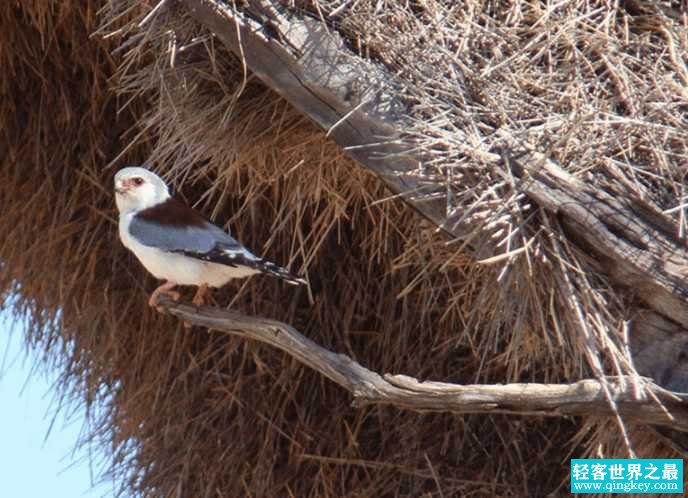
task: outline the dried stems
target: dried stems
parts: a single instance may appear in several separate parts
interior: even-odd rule
[[[430,160],[416,168],[419,181],[448,194],[444,205],[452,225],[465,228],[466,239],[447,240],[376,178],[352,162],[332,140],[260,81],[206,30],[191,19],[180,1],[0,2],[0,66],[4,71],[0,79],[0,292],[30,323],[28,342],[64,373],[58,392],[91,406],[90,439],[110,451],[111,471],[127,494],[142,496],[311,496],[321,498],[375,496],[546,495],[565,480],[567,455],[625,456],[631,444],[641,456],[674,456],[644,424],[630,427],[627,442],[610,418],[530,418],[480,414],[418,413],[382,405],[351,408],[351,396],[283,353],[224,334],[187,334],[176,322],[146,309],[146,290],[156,285],[118,242],[110,179],[119,166],[147,162],[175,185],[177,192],[256,251],[309,276],[310,293],[299,294],[260,277],[215,293],[218,302],[249,315],[272,316],[377,372],[394,372],[461,385],[508,383],[568,384],[593,375],[592,360],[610,382],[634,374],[627,337],[639,306],[589,267],[589,255],[570,244],[558,218],[527,199],[512,176],[492,160],[500,129],[549,157],[580,181],[623,198],[629,192],[671,215],[676,234],[685,234],[686,97],[685,88],[686,33],[682,14],[672,17],[668,3],[640,2],[603,2],[285,1],[296,20],[308,9],[315,20],[327,19],[329,32],[343,34],[348,49],[394,71],[410,122],[404,141]],[[684,355],[678,341],[644,355],[660,359]],[[350,94],[371,103],[377,87],[364,85]],[[222,3],[253,7],[255,2]]]

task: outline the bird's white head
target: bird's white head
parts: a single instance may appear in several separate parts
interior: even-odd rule
[[[156,205],[164,201],[170,197],[167,185],[159,176],[145,168],[139,167],[126,167],[117,172],[114,180],[115,198],[118,209],[120,213],[124,213],[140,211]]]

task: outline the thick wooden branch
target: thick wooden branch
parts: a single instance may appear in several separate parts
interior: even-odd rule
[[[393,74],[380,64],[372,64],[353,53],[339,34],[317,19],[285,12],[276,0],[253,0],[243,3],[241,11],[217,0],[182,0],[189,14],[212,32],[247,65],[261,80],[321,126],[360,164],[377,174],[391,190],[425,217],[454,237],[461,239],[466,235],[464,227],[448,222],[445,188],[441,181],[425,179],[418,169],[422,159],[399,138],[408,127],[406,105],[399,98],[399,84]],[[688,351],[688,248],[676,235],[677,229],[668,218],[641,200],[625,195],[621,198],[579,180],[539,152],[529,150],[507,135],[503,135],[504,149],[488,154],[509,177],[517,179],[519,188],[546,210],[558,215],[572,242],[591,256],[593,268],[607,275],[616,286],[651,309],[657,316],[632,327],[632,343],[647,344],[660,339],[656,328],[645,324],[661,322],[664,317],[674,322],[671,345]],[[645,355],[635,364],[641,373],[658,379],[663,370],[674,367],[658,356]],[[673,373],[672,388],[688,387],[688,375]]]
[[[384,404],[419,412],[449,412],[458,414],[477,413],[500,413],[554,417],[567,416],[616,416],[604,393],[603,387],[599,381],[590,379],[570,384],[545,384],[461,385],[439,382],[422,382],[404,375],[381,375],[364,367],[347,356],[329,351],[303,335],[289,325],[275,320],[244,315],[235,311],[177,303],[165,298],[160,303],[169,313],[190,324],[224,332],[264,343],[281,350],[350,392],[356,404]],[[607,380],[611,395],[623,420],[665,426],[688,432],[688,405],[683,399],[645,379],[615,378]]]
[[[258,0],[245,3],[247,10],[243,13],[217,0],[182,0],[189,14],[213,33],[246,64],[247,68],[268,86],[323,128],[354,159],[380,177],[391,191],[413,200],[411,204],[418,212],[438,226],[442,226],[446,219],[445,186],[418,181],[420,159],[409,153],[409,145],[401,140],[407,117],[406,104],[397,98],[399,87],[394,76],[378,65],[367,62],[350,51],[341,37],[316,19],[286,15],[277,2]]]
[[[546,210],[558,213],[572,241],[596,256],[591,263],[659,313],[688,328],[688,253],[685,242],[678,238],[677,227],[660,212],[641,199],[626,193],[622,196],[617,196],[595,186],[579,180],[542,154],[522,147],[509,138],[509,148],[504,157],[510,170],[522,181],[521,189]]]

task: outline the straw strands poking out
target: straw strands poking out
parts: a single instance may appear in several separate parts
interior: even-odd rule
[[[569,455],[670,456],[675,454],[646,426],[621,425],[615,420],[412,413],[389,406],[353,407],[348,393],[287,355],[262,345],[197,327],[188,330],[175,318],[158,314],[145,305],[155,283],[118,241],[111,182],[117,168],[147,162],[174,186],[176,194],[228,229],[255,252],[308,277],[308,288],[294,288],[260,276],[213,293],[214,305],[286,322],[330,351],[343,353],[373,371],[462,384],[519,382],[566,383],[604,375],[636,375],[627,345],[627,322],[640,309],[633,297],[591,268],[589,255],[569,239],[559,219],[525,198],[493,155],[505,132],[562,165],[568,174],[611,193],[636,196],[672,217],[679,238],[686,228],[681,208],[687,145],[685,16],[667,2],[651,2],[652,8],[636,2],[412,2],[398,1],[282,2],[294,17],[319,21],[346,40],[346,50],[394,73],[400,99],[409,104],[405,140],[428,157],[424,179],[442,184],[472,243],[451,239],[404,198],[388,191],[383,180],[349,158],[337,142],[250,72],[248,65],[189,15],[189,2],[91,1],[3,3],[0,7],[0,90],[0,234],[0,290],[16,312],[30,319],[27,342],[62,372],[59,393],[90,408],[89,440],[110,450],[111,471],[127,494],[142,496],[497,496],[539,496],[559,490],[566,477]],[[259,11],[268,1],[222,5]]]

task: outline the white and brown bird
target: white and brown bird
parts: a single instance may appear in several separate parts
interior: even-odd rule
[[[201,214],[172,197],[165,182],[153,172],[141,167],[125,167],[116,174],[114,182],[116,204],[119,211],[119,235],[124,245],[133,252],[147,270],[157,278],[166,282],[154,290],[148,304],[157,308],[160,295],[165,293],[177,301],[179,294],[173,290],[176,285],[199,286],[192,303],[201,305],[208,287],[221,287],[233,278],[242,278],[261,273],[275,276],[291,284],[302,284],[306,281],[293,275],[287,270],[256,256],[225,231],[206,220]]]

